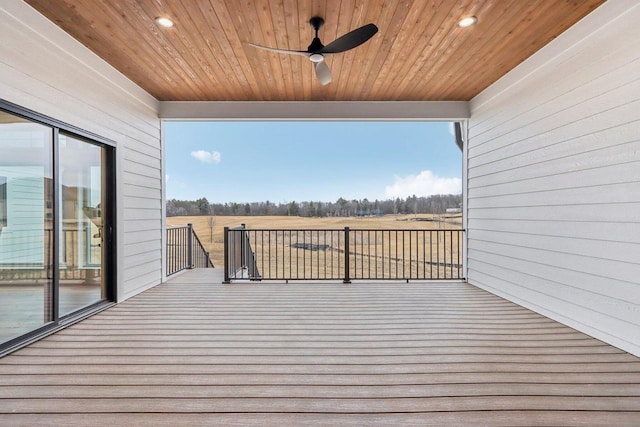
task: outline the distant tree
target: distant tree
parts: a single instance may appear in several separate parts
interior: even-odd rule
[[[207,221],[210,232],[210,242],[213,242],[213,232],[215,224],[215,211],[213,205],[211,205],[209,209],[210,214]]]
[[[370,203],[368,199],[366,198],[364,198],[361,203],[360,209],[361,209],[363,215],[370,215],[371,211]]]
[[[245,215],[250,215],[251,211],[251,207],[249,203],[246,203],[244,206],[244,211]]]
[[[209,203],[205,196],[195,201],[195,204],[201,216],[202,215],[208,215],[209,213]]]
[[[294,201],[293,201],[289,204],[288,209],[288,215],[291,216],[299,216],[300,214],[300,208],[298,204]]]
[[[171,216],[175,216],[177,215],[178,207],[176,204],[174,199],[170,199],[172,200],[167,200],[166,205],[166,215],[170,217]]]
[[[316,210],[315,206],[313,202],[309,202],[309,204],[307,212],[307,216],[311,217],[315,217],[316,215]]]
[[[341,197],[336,202],[339,207],[339,215],[341,216],[345,216],[346,214],[347,207],[349,202],[345,199]]]

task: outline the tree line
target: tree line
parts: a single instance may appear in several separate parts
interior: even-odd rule
[[[334,202],[311,201],[275,203],[269,201],[245,203],[232,202],[226,203],[211,203],[204,197],[194,201],[171,199],[166,202],[166,216],[182,216],[215,215],[228,216],[232,215],[249,216],[288,216],[319,217],[336,216],[340,217],[369,216],[393,214],[440,214],[445,213],[447,208],[456,208],[461,205],[462,199],[461,194],[455,195],[435,195],[427,197],[418,197],[414,195],[410,197],[371,201],[366,198],[357,200],[348,200],[341,197]]]

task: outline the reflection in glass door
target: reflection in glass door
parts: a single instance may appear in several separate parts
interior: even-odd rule
[[[60,267],[59,276],[59,315],[63,316],[107,298],[103,263],[104,249],[103,210],[105,206],[104,176],[105,152],[104,148],[64,134],[59,135],[59,168],[60,221],[59,256]]]
[[[53,130],[49,127],[34,123],[11,114],[0,111],[0,343],[4,342],[38,328],[53,320],[53,270],[52,261],[53,235],[52,202],[53,198],[52,149]]]

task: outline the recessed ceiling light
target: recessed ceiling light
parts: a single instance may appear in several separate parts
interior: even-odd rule
[[[165,28],[171,28],[174,26],[174,22],[170,19],[166,17],[157,17],[156,19],[155,17],[155,22],[159,25]]]
[[[474,16],[469,16],[471,17],[466,17],[462,19],[458,22],[458,26],[462,28],[470,27],[471,26],[477,23],[477,18]]]

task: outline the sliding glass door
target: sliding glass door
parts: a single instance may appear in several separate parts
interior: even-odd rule
[[[51,128],[25,120],[19,117],[0,111],[0,343],[19,336],[52,321],[53,271],[52,259],[53,249],[52,196],[53,192],[52,143],[53,132]]]
[[[105,204],[103,185],[104,163],[104,148],[64,134],[59,135],[59,173],[58,192],[60,199],[60,237],[59,241],[60,269],[59,314],[63,316],[106,298],[106,292],[103,273],[103,226],[102,208]]]
[[[74,134],[53,124],[32,119],[28,114],[23,115],[0,109],[0,351],[32,335],[55,327],[66,318],[70,318],[114,297],[113,274],[113,242],[107,237],[112,235],[114,205],[113,186],[113,148],[87,137]]]

